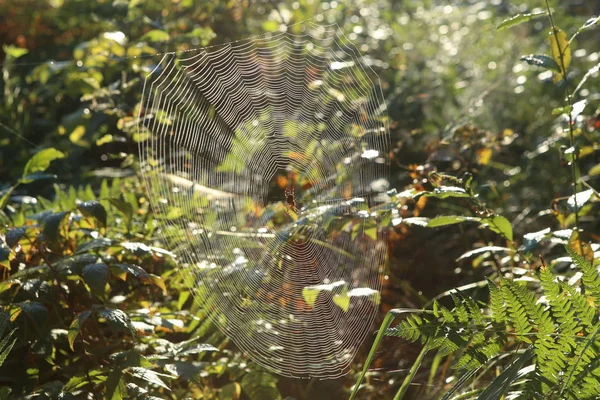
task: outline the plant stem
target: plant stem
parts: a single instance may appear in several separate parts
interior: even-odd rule
[[[545,3],[554,38],[558,49],[560,65],[565,85],[566,97],[568,108],[568,115],[569,137],[570,148],[573,149],[573,157],[570,163],[571,169],[571,177],[573,184],[573,189],[574,207],[576,231],[577,231],[580,251],[583,257],[583,249],[580,236],[579,238],[580,227],[578,202],[576,197],[577,193],[577,172],[576,172],[578,161],[578,150],[574,148],[575,144],[573,126],[574,123],[572,113],[572,95],[569,88],[569,84],[566,67],[564,59],[564,53],[558,38],[558,30],[554,22],[552,12],[548,0],[545,0]],[[570,41],[568,45],[570,47]]]
[[[404,380],[394,399],[395,400],[401,400],[404,396],[421,365],[422,361],[429,350],[429,344],[425,343],[422,349],[417,358],[413,364],[408,374]]]
[[[393,321],[395,317],[394,313],[388,312],[385,317],[381,325],[377,335],[366,360],[359,378],[355,384],[351,394],[349,400],[354,400],[358,392],[366,374],[375,356],[376,351],[379,344],[383,339],[385,332],[390,325]]]

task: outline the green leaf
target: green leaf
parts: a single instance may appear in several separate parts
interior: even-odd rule
[[[11,186],[10,188],[6,189],[6,190],[2,195],[0,198],[0,210],[2,210],[8,203],[10,199],[10,196],[17,186]]]
[[[6,55],[12,58],[16,59],[28,53],[28,50],[24,48],[17,47],[13,45],[8,45],[4,44],[3,46],[3,50]]]
[[[115,369],[109,374],[105,383],[106,393],[106,400],[120,400],[127,396],[127,387],[125,381],[123,377],[123,372],[119,369]]]
[[[433,192],[419,192],[414,198],[422,196],[427,197],[432,197],[436,198],[443,199],[451,197],[456,197],[463,198],[470,197],[470,194],[464,189],[459,187],[447,186],[441,186],[443,187],[438,187],[433,190]]]
[[[345,312],[347,312],[350,306],[350,298],[348,295],[346,287],[342,288],[342,293],[333,295],[333,302]]]
[[[0,367],[1,367],[8,356],[10,352],[14,346],[18,338],[16,336],[12,342],[10,341],[17,329],[16,328],[12,330],[11,330],[9,334],[4,337],[0,342]]]
[[[467,221],[480,221],[480,218],[473,217],[455,216],[438,216],[440,217],[433,218],[428,221],[427,227],[437,227],[455,224]]]
[[[571,49],[569,41],[565,32],[557,28],[554,28],[553,32],[550,33],[550,41],[553,58],[558,67],[558,73],[555,77],[555,83],[566,77],[567,71],[571,61]]]
[[[482,226],[486,227],[491,230],[503,236],[510,241],[513,241],[513,232],[511,224],[505,217],[501,216],[493,216],[495,217],[485,218],[481,221],[483,222]]]
[[[150,275],[141,267],[137,265],[133,264],[118,263],[112,266],[123,272],[123,275],[130,274],[138,278],[143,282],[149,282],[151,279]],[[114,275],[119,275],[118,273]],[[114,273],[114,268],[113,271]]]
[[[36,153],[27,163],[24,169],[22,177],[20,181],[22,183],[27,183],[33,181],[26,177],[37,172],[45,171],[50,165],[53,160],[60,159],[65,157],[64,153],[61,152],[53,148],[47,148]]]
[[[43,227],[42,231],[44,236],[50,243],[57,243],[60,237],[60,232],[63,222],[70,212],[59,212],[57,213],[53,213],[47,216],[43,220]]]
[[[320,290],[309,287],[305,287],[302,291],[302,295],[304,300],[310,307],[314,307],[314,303],[315,304],[317,299],[320,292]]]
[[[49,316],[49,312],[47,308],[40,302],[27,301],[18,303],[15,305],[23,312],[19,315],[26,317],[27,321],[35,326],[38,331],[43,330],[48,320]]]
[[[263,30],[267,32],[273,32],[279,30],[279,28],[280,24],[277,21],[271,20],[267,21],[265,21],[262,26]]]
[[[545,55],[536,55],[530,54],[532,55],[521,56],[520,60],[532,65],[541,67],[555,71],[561,71],[558,65],[552,58]]]
[[[497,26],[496,30],[501,30],[527,22],[531,20],[540,16],[546,15],[546,11],[542,11],[538,12],[522,14],[518,14],[512,17],[505,20]]]
[[[134,210],[131,204],[124,199],[123,195],[119,196],[121,197],[115,198],[110,198],[109,200],[113,206],[123,214],[128,231],[129,230],[131,223]]]
[[[241,382],[242,390],[250,400],[263,400],[267,399],[272,400],[277,400],[282,398],[277,388],[277,378],[267,372],[258,370],[259,371],[252,371],[244,375]]]
[[[104,249],[109,247],[116,243],[112,240],[107,238],[98,238],[84,243],[77,248],[75,252],[77,254],[81,254],[93,250]]]
[[[96,218],[100,224],[104,227],[106,227],[107,221],[107,213],[105,209],[100,202],[96,201],[97,200],[88,201],[79,203],[77,207],[85,216],[92,217]]]
[[[520,370],[527,364],[534,354],[533,347],[529,347],[526,351],[521,354],[514,362],[492,381],[487,387],[479,396],[476,400],[499,400],[507,391],[513,382],[522,377]]]
[[[133,367],[129,369],[133,376],[144,380],[150,383],[161,387],[169,391],[171,390],[160,378],[160,376],[172,378],[170,375],[162,374],[156,372],[146,368],[138,367]]]
[[[106,264],[102,263],[96,263],[85,266],[82,271],[82,277],[86,284],[89,286],[93,293],[101,294],[104,293],[106,284],[108,280],[109,272],[109,268]]]
[[[99,310],[98,313],[100,317],[104,318],[111,328],[117,331],[128,333],[130,333],[133,337],[137,338],[137,331],[131,322],[130,318],[122,310],[116,309],[105,308]]]
[[[150,31],[145,34],[139,39],[140,41],[155,42],[161,42],[168,41],[170,38],[168,33],[162,30],[155,29]]]
[[[162,290],[163,294],[165,295],[168,293],[167,288],[163,279],[159,276],[153,274],[149,274],[150,277],[153,283]]]
[[[80,313],[75,317],[70,326],[68,332],[68,340],[71,350],[75,351],[74,350],[74,342],[76,338],[80,332],[84,322],[91,314],[92,312],[91,310],[87,310]]]

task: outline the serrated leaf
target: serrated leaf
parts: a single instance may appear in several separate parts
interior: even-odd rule
[[[165,370],[174,375],[188,380],[195,381],[199,381],[200,374],[206,366],[206,362],[184,362],[180,361],[172,364],[165,365]]]
[[[108,281],[109,272],[109,268],[106,264],[102,263],[96,263],[85,266],[82,271],[82,277],[85,282],[90,288],[94,293],[100,294],[104,293],[106,284]]]
[[[21,239],[29,229],[32,229],[29,227],[16,227],[18,228],[13,228],[9,230],[6,234],[5,239],[5,241],[8,247],[12,248],[18,244]]]
[[[170,378],[171,376],[165,374],[161,374],[149,369],[140,367],[133,367],[129,369],[129,370],[133,376],[155,385],[159,386],[169,391],[171,389],[164,383],[160,377],[161,376]]]
[[[104,318],[111,328],[117,331],[129,333],[133,336],[137,338],[137,331],[131,322],[130,318],[128,317],[126,313],[121,310],[117,309],[104,308],[98,311],[98,315],[103,318]]]
[[[84,322],[91,315],[92,311],[91,310],[87,310],[80,313],[75,317],[70,326],[68,332],[67,336],[70,347],[74,352],[74,342],[76,338],[80,332]]]
[[[86,216],[95,218],[103,227],[106,227],[107,221],[107,213],[105,209],[100,202],[95,200],[90,201],[80,202],[76,207]]]
[[[537,17],[542,16],[547,14],[544,10],[539,12],[530,13],[522,14],[518,14],[512,17],[505,20],[500,24],[496,28],[497,31],[501,30],[527,22]]]
[[[137,265],[133,264],[118,263],[113,265],[113,267],[118,269],[125,274],[130,274],[138,278],[144,282],[148,282],[150,279],[150,275],[141,267]]]
[[[79,246],[76,250],[76,254],[81,254],[93,250],[104,249],[109,247],[115,244],[113,240],[106,238],[99,238],[86,242]]]
[[[60,235],[60,229],[65,218],[67,216],[71,213],[69,212],[60,212],[56,213],[53,213],[44,217],[43,222],[43,227],[42,231],[45,237],[49,242],[54,243],[58,242]]]
[[[61,152],[53,148],[47,148],[36,153],[27,163],[24,169],[23,174],[21,180],[22,183],[27,183],[32,181],[27,180],[26,177],[37,172],[41,172],[46,170],[50,165],[53,160],[59,159],[65,157],[64,153]]]
[[[560,71],[560,68],[552,58],[545,55],[534,55],[533,54],[529,55],[523,56],[519,59],[531,65],[541,67],[555,71]]]
[[[553,59],[558,67],[558,73],[555,77],[555,83],[566,77],[567,71],[571,61],[571,49],[569,41],[565,32],[557,28],[554,28],[553,32],[550,33],[550,41]]]

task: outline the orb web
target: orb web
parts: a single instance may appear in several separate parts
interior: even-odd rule
[[[146,79],[140,113],[140,158],[151,204],[165,238],[185,263],[185,269],[194,286],[194,296],[215,324],[257,363],[284,376],[330,378],[346,374],[355,353],[369,331],[378,308],[380,281],[386,258],[386,247],[378,209],[385,206],[388,167],[386,159],[389,139],[385,116],[385,105],[377,77],[337,26],[305,25],[301,33],[276,33],[248,39],[211,49],[165,55]]]

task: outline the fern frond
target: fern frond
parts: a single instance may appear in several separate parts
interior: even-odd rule
[[[600,301],[600,275],[595,267],[579,254],[567,246],[565,246],[566,249],[573,262],[582,273],[582,280],[585,287],[586,292],[594,297],[595,302]]]

